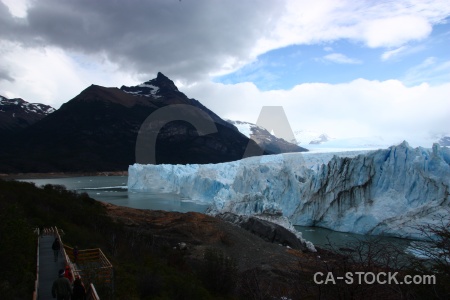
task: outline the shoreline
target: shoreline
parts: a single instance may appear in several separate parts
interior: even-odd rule
[[[82,177],[91,176],[128,176],[128,171],[106,171],[102,172],[60,172],[38,173],[26,173],[4,174],[0,174],[0,179],[7,179],[11,180],[18,179],[35,179],[58,178]]]

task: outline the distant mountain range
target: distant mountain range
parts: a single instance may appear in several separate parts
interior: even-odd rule
[[[325,143],[330,141],[334,139],[332,138],[325,133],[320,133],[308,130],[296,130],[298,131],[294,131],[294,133],[295,141],[292,141],[300,145],[304,146],[309,145],[316,145]]]
[[[444,136],[439,139],[439,144],[442,146],[450,147],[450,136]]]
[[[0,136],[7,136],[16,133],[40,120],[56,110],[50,106],[38,103],[31,103],[19,98],[9,99],[0,95]]]
[[[136,86],[116,88],[109,88],[96,85],[92,85],[56,110],[46,105],[30,104],[20,99],[11,99],[1,98],[0,133],[9,136],[8,143],[0,148],[0,172],[7,173],[30,172],[51,172],[56,171],[65,172],[118,171],[127,170],[129,165],[135,163],[135,149],[137,137],[142,124],[153,112],[173,104],[189,105],[199,110],[185,113],[196,119],[211,118],[218,132],[203,135],[199,135],[193,125],[185,121],[177,120],[162,120],[164,126],[158,131],[155,150],[156,163],[184,164],[191,163],[217,163],[241,159],[245,153],[249,156],[265,154],[276,154],[283,150],[268,146],[266,150],[238,131],[236,127],[222,119],[195,99],[191,99],[177,89],[173,81],[159,72],[156,78]],[[294,149],[302,149],[294,145]]]
[[[291,141],[287,144],[296,144],[302,148],[306,148],[310,151],[317,152],[349,151],[356,150],[383,149],[393,145],[396,142],[388,141],[381,136],[370,136],[358,137],[340,138],[330,137],[328,134],[310,130],[297,130],[293,132],[295,139]],[[265,129],[251,123],[240,121],[229,121],[233,124],[245,135],[251,138],[257,142],[263,140],[267,140],[268,134],[270,137],[270,133]],[[437,143],[443,146],[450,147],[450,133],[436,133],[422,138],[422,143],[427,143],[423,146],[430,147],[433,143]],[[398,144],[403,140],[398,140]],[[297,152],[300,150],[296,150],[293,152]]]
[[[228,120],[228,122],[236,126],[239,131],[249,138],[253,140],[262,148],[269,152],[274,153],[303,152],[308,150],[294,143],[289,142],[277,137],[272,134],[266,129],[262,127],[252,123],[240,121],[236,121]]]

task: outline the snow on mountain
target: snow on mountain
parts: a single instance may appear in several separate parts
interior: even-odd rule
[[[254,141],[262,148],[268,153],[275,154],[293,152],[301,152],[308,150],[293,143],[288,142],[285,140],[277,137],[264,128],[255,124],[247,122],[227,120],[231,124],[232,124],[243,134]]]
[[[258,125],[247,122],[237,121],[227,120],[227,121],[235,126],[239,131],[240,132],[249,138],[251,138],[252,133],[254,128],[258,127],[262,129],[264,128],[258,126]]]
[[[202,165],[133,165],[129,167],[128,186],[130,190],[154,190],[179,194],[197,201],[211,203],[210,213],[230,212],[246,215],[254,215],[264,213],[280,213],[295,225],[317,226],[339,231],[367,234],[382,234],[403,237],[420,238],[414,226],[438,222],[438,215],[448,215],[450,208],[450,149],[434,144],[432,149],[414,148],[404,143],[382,150],[327,153],[294,153],[250,158],[227,163]]]
[[[331,139],[330,138],[329,136],[325,134],[322,134],[317,137],[319,138],[314,139],[309,142],[309,144],[321,144],[325,142],[327,142]]]
[[[159,89],[160,88],[155,85],[151,84],[151,81],[149,81],[133,87],[128,87],[124,86],[120,89],[126,93],[127,93],[138,96],[150,97],[156,99],[161,97],[162,96],[158,95]]]
[[[10,99],[0,96],[0,135],[11,135],[35,123],[51,113],[55,111],[55,109],[47,105],[36,103],[29,103],[20,98]]]
[[[32,113],[42,115],[48,115],[56,110],[52,107],[44,104],[38,103],[30,103],[19,98],[10,99],[0,96],[0,111],[5,112],[10,111],[16,114],[18,109],[23,110],[24,113]]]
[[[296,140],[295,142],[299,145],[305,146],[312,144],[321,144],[334,139],[324,133],[320,133],[315,131],[307,130],[296,130],[298,131],[294,131],[294,136]]]

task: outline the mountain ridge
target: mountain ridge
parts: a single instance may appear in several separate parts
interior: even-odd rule
[[[237,131],[237,129],[201,104],[198,100],[191,99],[177,89],[172,81],[160,72],[157,78],[135,87],[109,88],[96,85],[89,86],[72,99],[64,104],[56,111],[17,134],[5,148],[0,150],[0,171],[8,173],[32,172],[111,171],[122,171],[135,162],[135,149],[136,139],[143,123],[157,109],[174,104],[184,104],[193,106],[209,115],[216,125],[218,132],[200,137],[192,125],[184,121],[160,120],[167,123],[159,131],[156,144],[156,163],[184,164],[189,163],[216,163],[241,159],[248,145],[254,150],[250,155],[269,154],[261,149],[253,142]],[[131,91],[143,90],[147,92],[129,93]],[[149,87],[150,83],[159,89],[155,92],[155,88]],[[199,112],[195,117],[204,118]]]
[[[237,127],[238,130],[249,138],[253,140],[262,148],[270,152],[288,153],[291,152],[304,152],[309,150],[298,145],[277,137],[269,132],[267,129],[255,124],[249,122],[239,121],[227,120],[228,122]]]
[[[0,135],[9,135],[14,134],[23,129],[35,123],[55,111],[54,107],[39,103],[30,103],[20,98],[9,99],[0,95]]]

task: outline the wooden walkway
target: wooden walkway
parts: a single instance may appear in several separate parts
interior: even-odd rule
[[[69,266],[72,278],[80,277],[86,288],[86,300],[100,300],[92,281],[94,277],[101,283],[106,283],[110,288],[110,298],[113,298],[113,267],[100,249],[80,250],[79,260],[80,266],[85,261],[91,263],[96,263],[96,268],[85,268],[82,270],[78,264],[73,263],[73,249],[63,244],[58,228],[54,227],[44,229],[41,236],[39,229],[36,230],[38,235],[37,258],[37,264],[35,288],[33,295],[33,300],[41,300],[54,299],[52,296],[52,287],[53,283],[58,277],[59,270],[63,269],[67,266]],[[61,242],[61,248],[59,252],[57,261],[55,261],[52,245],[56,237]],[[70,255],[66,252],[70,249]]]
[[[64,269],[65,265],[64,257],[59,253],[58,261],[56,263],[54,260],[54,254],[52,249],[52,245],[55,239],[55,235],[43,235],[40,237],[39,248],[39,279],[38,300],[55,300],[52,296],[51,290],[52,286],[54,280],[58,278],[58,272],[60,269]]]

